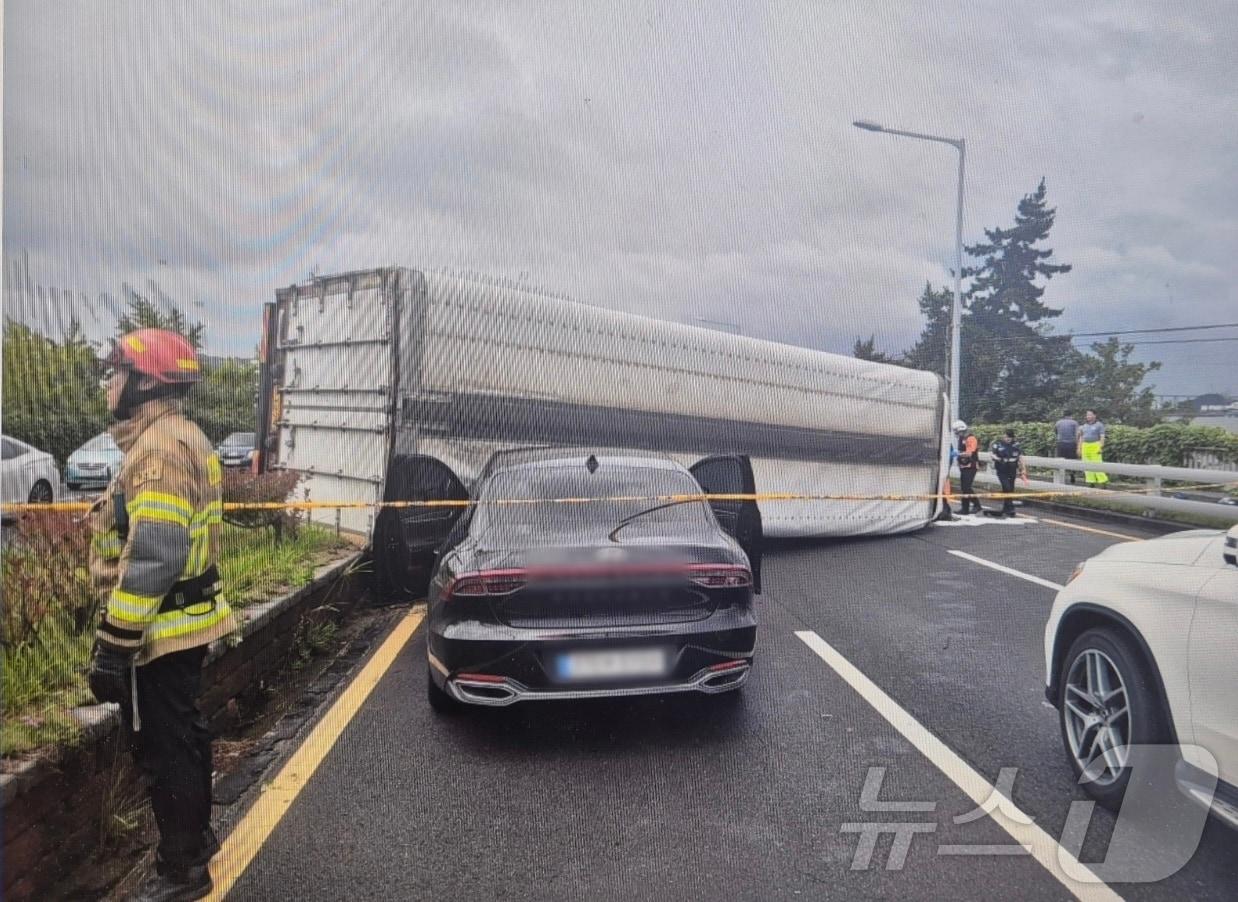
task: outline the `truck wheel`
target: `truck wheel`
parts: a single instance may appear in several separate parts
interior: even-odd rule
[[[376,591],[381,599],[389,601],[407,601],[419,598],[425,591],[433,564],[433,554],[417,553],[410,548],[405,538],[400,509],[383,508],[376,517],[372,545],[372,554]],[[390,462],[383,501],[405,501],[417,498],[417,478],[421,461],[416,455],[395,455]]]
[[[400,588],[395,569],[395,560],[400,556],[401,546],[395,533],[398,529],[398,523],[393,525],[384,516],[386,512],[380,512],[375,527],[371,552],[373,571],[374,592],[383,602],[406,600],[411,596]]]

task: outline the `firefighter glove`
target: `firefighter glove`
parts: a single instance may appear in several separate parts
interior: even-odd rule
[[[133,660],[133,654],[102,643],[96,640],[92,652],[88,678],[88,684],[96,700],[101,703],[111,702],[125,705],[130,699],[130,679]]]

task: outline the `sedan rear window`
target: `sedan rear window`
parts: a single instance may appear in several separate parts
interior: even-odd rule
[[[513,543],[524,545],[569,545],[594,543],[611,535],[630,540],[645,536],[669,536],[689,538],[713,532],[716,528],[705,501],[681,502],[654,500],[659,496],[701,494],[701,488],[689,474],[673,470],[642,467],[608,467],[591,474],[582,466],[521,469],[498,473],[485,485],[470,531],[482,543],[491,547]],[[587,502],[545,503],[544,499],[607,499]],[[497,504],[492,502],[537,499],[543,503]]]

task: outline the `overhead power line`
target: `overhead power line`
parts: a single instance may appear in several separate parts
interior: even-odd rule
[[[1102,331],[1094,332],[1082,332],[1070,333],[1071,337],[1093,337],[1132,334],[1145,334],[1169,332],[1194,331],[1207,330],[1238,327],[1238,322],[1229,323],[1210,324],[1187,326],[1140,329]]]
[[[1126,341],[1119,342],[1124,346],[1165,345],[1174,344],[1214,343],[1238,341],[1238,336],[1166,339]],[[990,346],[999,346],[1025,343],[1030,339],[1026,336],[991,336],[973,337],[967,340],[971,345]],[[1085,335],[1077,334],[1055,334],[1043,335],[1042,338],[1074,341],[1084,339]],[[1102,333],[1106,335],[1113,335],[1113,333]]]
[[[1125,342],[1123,344],[1135,346],[1146,345],[1181,344],[1223,342],[1238,341],[1238,336],[1232,336],[1230,337],[1200,338],[1171,339]]]

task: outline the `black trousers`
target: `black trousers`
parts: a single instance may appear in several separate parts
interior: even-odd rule
[[[977,468],[961,467],[959,471],[961,488],[962,504],[961,512],[965,514],[970,513],[973,509],[978,512],[982,509],[978,500],[973,496],[975,479],[977,472]]]
[[[160,836],[158,855],[160,867],[180,868],[203,863],[217,848],[210,826],[213,763],[210,734],[198,708],[202,664],[207,650],[205,646],[162,656],[136,670],[140,730],[134,730],[132,704],[121,705],[122,718],[134,757],[147,788]]]
[[[1057,445],[1057,457],[1065,459],[1074,460],[1079,459],[1078,450],[1076,443],[1067,443],[1059,442]],[[1067,473],[1069,481],[1073,485],[1076,481],[1076,472],[1072,470]]]
[[[1014,493],[1017,471],[1007,471],[999,467],[995,469],[1000,483],[1002,493]],[[1007,498],[1003,500],[1002,513],[1011,516],[1015,515],[1015,508],[1013,498]]]

